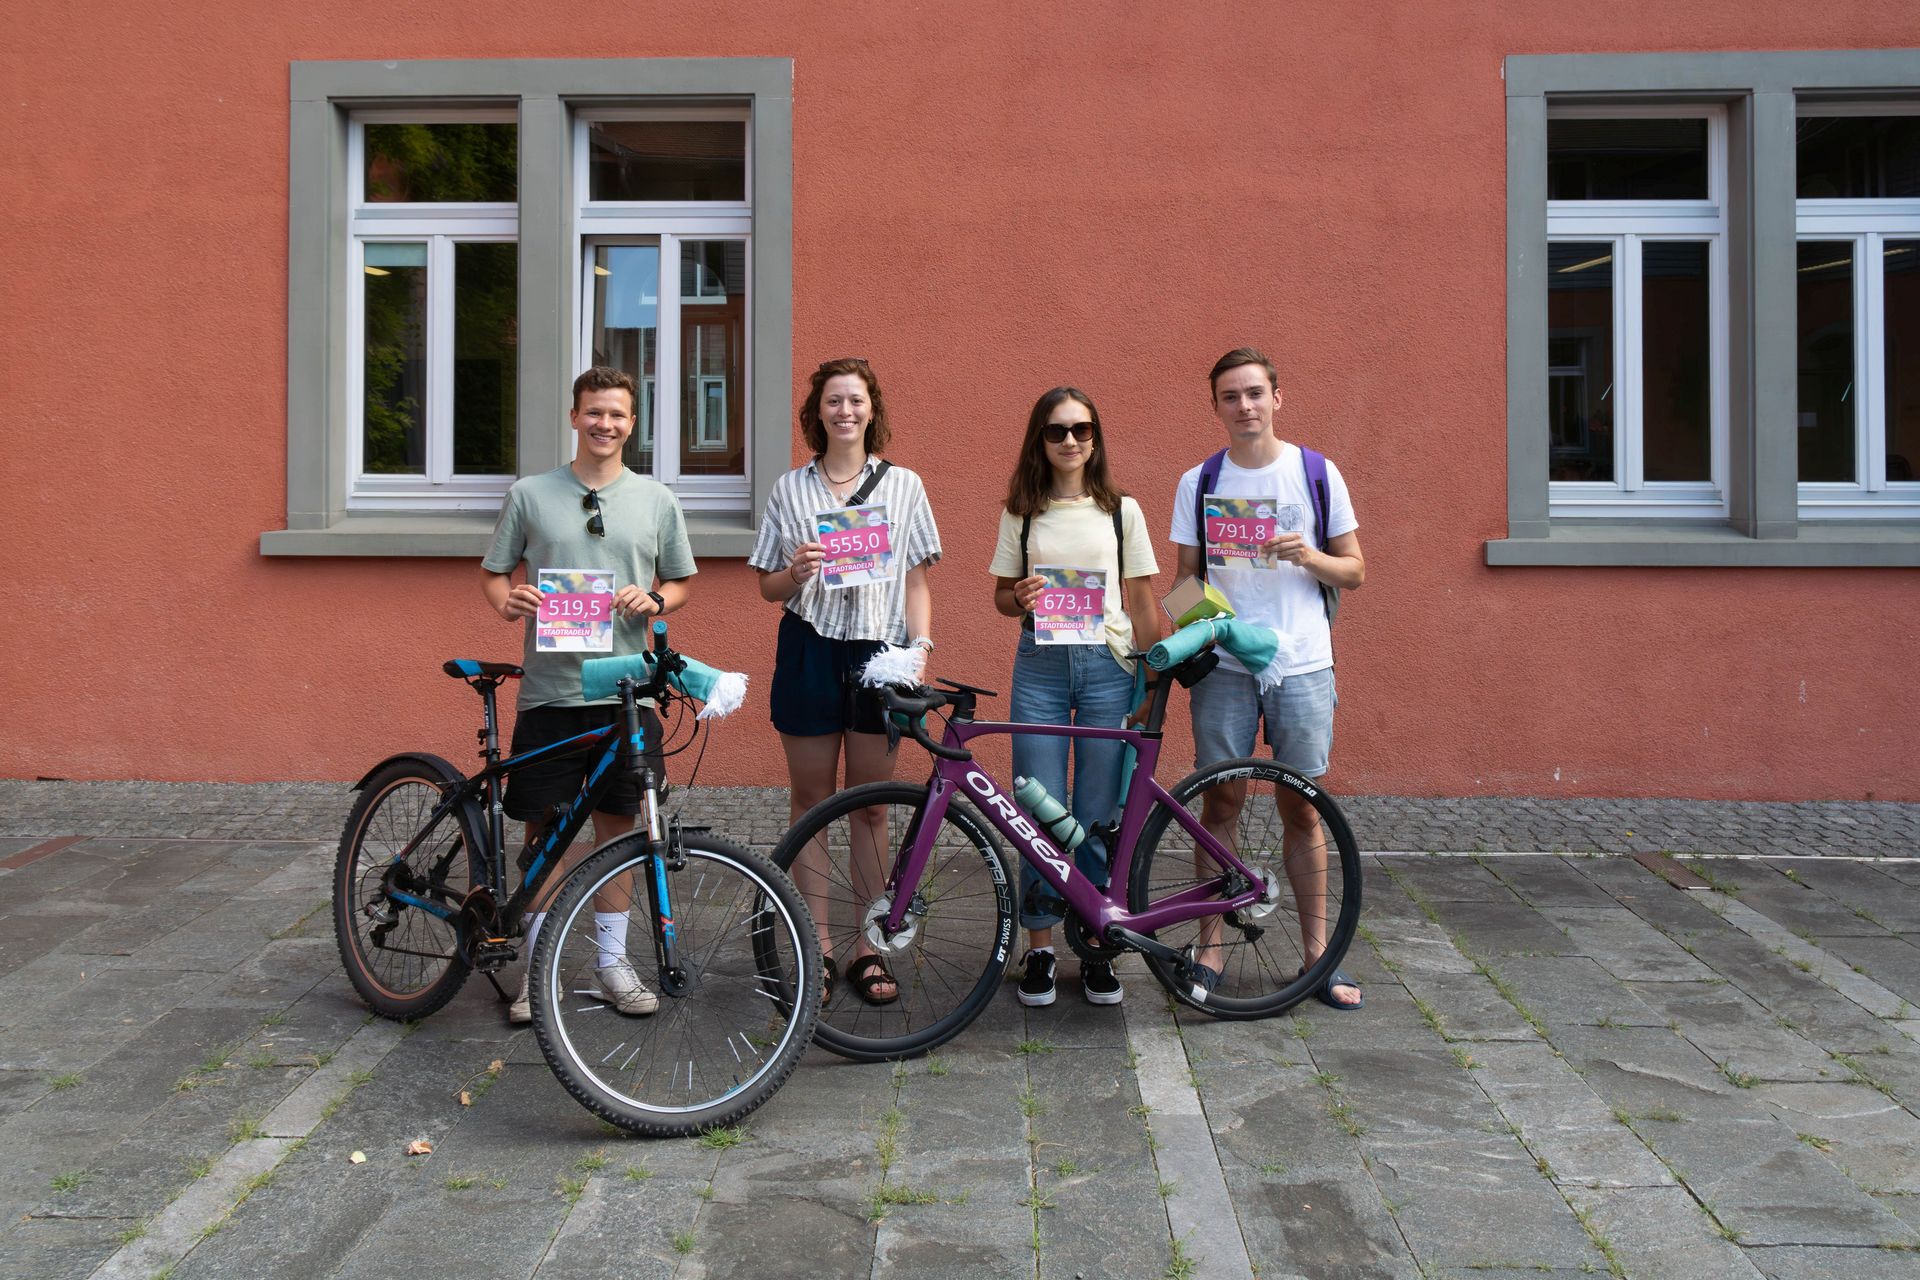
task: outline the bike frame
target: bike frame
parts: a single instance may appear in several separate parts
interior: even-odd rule
[[[1112,849],[1107,890],[1097,889],[978,761],[934,757],[927,802],[907,850],[896,863],[888,886],[892,899],[883,927],[890,932],[902,928],[911,907],[912,889],[917,888],[953,796],[965,794],[1063,900],[1097,940],[1114,927],[1148,935],[1189,920],[1248,907],[1262,900],[1264,881],[1213,836],[1154,777],[1162,742],[1158,732],[1131,729],[958,720],[948,722],[942,745],[959,749],[975,738],[1004,734],[1119,740],[1136,753]],[[1164,805],[1200,848],[1251,887],[1227,899],[1216,896],[1224,887],[1225,874],[1154,902],[1138,913],[1123,906],[1138,838],[1155,805]],[[1297,779],[1309,796],[1317,789],[1305,779]]]
[[[475,681],[484,701],[483,744],[486,767],[446,793],[421,830],[392,860],[391,865],[403,863],[459,806],[474,798],[481,801],[489,847],[481,852],[489,887],[498,893],[506,883],[504,860],[504,811],[500,801],[500,779],[534,760],[586,752],[600,745],[600,754],[590,767],[580,789],[542,838],[517,887],[497,912],[504,929],[515,933],[523,912],[611,783],[615,765],[631,768],[639,760],[647,806],[647,839],[656,847],[662,839],[657,782],[644,760],[644,734],[622,734],[618,724],[604,726],[501,761],[499,753],[495,692],[496,681]],[[392,899],[450,921],[460,914],[460,907],[448,907],[399,890],[390,892]],[[655,897],[656,915],[672,942],[672,913],[664,880],[657,870],[649,889]]]

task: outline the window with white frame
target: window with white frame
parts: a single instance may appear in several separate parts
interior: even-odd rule
[[[576,234],[582,283],[580,362],[622,367],[645,389],[627,456],[628,466],[670,484],[688,511],[745,511],[749,502],[748,374],[752,325],[749,292],[752,220],[748,115],[742,107],[581,110],[575,117]]]
[[[444,111],[360,112],[350,117],[348,136],[348,269],[347,508],[363,510],[494,510],[517,474],[518,150],[516,116],[511,112]]]
[[[1920,517],[1920,266],[1920,105],[1801,103],[1797,124],[1796,223],[1798,238],[1798,463],[1800,514],[1809,519]]]
[[[1547,121],[1549,510],[1552,517],[1723,517],[1727,514],[1727,420],[1726,115],[1721,107],[1551,106]]]

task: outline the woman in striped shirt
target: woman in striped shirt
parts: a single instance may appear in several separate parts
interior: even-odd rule
[[[858,676],[868,659],[887,644],[933,648],[927,567],[941,557],[938,532],[919,476],[880,457],[890,438],[885,403],[873,372],[865,358],[824,361],[813,374],[798,420],[812,460],[780,477],[769,498],[749,564],[758,571],[762,596],[783,606],[771,692],[772,719],[781,739],[789,770],[791,822],[834,793],[843,749],[846,787],[892,778],[896,758],[885,737],[885,715],[876,696],[857,692]],[[828,940],[826,851],[812,847],[793,864],[794,878],[815,916],[827,962],[829,991],[842,960],[854,989],[870,1004],[887,1004],[899,999],[897,982],[857,929],[847,956],[832,956]],[[855,895],[865,902],[884,890],[885,810],[856,814],[852,873]],[[847,525],[868,531],[884,516],[886,555],[865,572],[845,573],[846,559],[828,563],[822,532]],[[850,508],[885,508],[861,518],[838,515]],[[839,586],[843,578],[867,580]]]

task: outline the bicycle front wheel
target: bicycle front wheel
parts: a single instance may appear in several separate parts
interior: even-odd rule
[[[1156,939],[1219,974],[1213,990],[1183,978],[1177,965],[1149,956],[1148,965],[1162,985],[1184,1003],[1223,1019],[1252,1019],[1281,1012],[1320,986],[1347,952],[1362,908],[1359,853],[1343,813],[1319,785],[1272,760],[1236,759],[1209,765],[1184,778],[1170,794],[1264,882],[1267,900],[1239,911],[1203,917],[1157,931]],[[1137,913],[1172,894],[1218,879],[1226,870],[1163,805],[1156,806],[1142,830],[1129,880],[1129,908]],[[1296,815],[1296,831],[1289,836],[1282,812]]]
[[[334,916],[338,948],[349,979],[374,1012],[391,1019],[417,1019],[440,1009],[461,989],[469,972],[455,920],[436,915],[429,906],[456,913],[476,880],[479,820],[472,805],[459,805],[428,831],[428,822],[442,799],[444,786],[462,780],[449,764],[423,757],[406,757],[383,766],[368,779],[351,811],[337,857],[334,878]],[[426,835],[403,860],[399,856],[422,831]]]
[[[821,1013],[815,1040],[837,1054],[860,1062],[916,1057],[951,1039],[985,1008],[1003,977],[1014,933],[1013,895],[999,841],[976,810],[956,796],[949,803],[920,881],[913,889],[906,925],[899,937],[883,940],[882,958],[897,987],[897,998],[885,1003],[870,1003],[848,978],[876,948],[867,920],[888,903],[886,883],[899,857],[918,837],[928,796],[926,786],[878,781],[841,791],[804,814],[772,853],[774,862],[793,876],[819,929],[822,953],[833,962],[840,978]]]
[[[699,832],[684,836],[682,869],[650,852],[645,836],[626,836],[594,854],[567,880],[546,917],[529,960],[531,1009],[537,1039],[559,1081],[590,1111],[636,1134],[659,1137],[684,1136],[735,1122],[764,1103],[795,1068],[810,1038],[820,999],[820,957],[810,919],[787,877],[760,855]],[[672,929],[678,963],[673,973],[664,970],[655,941],[655,910],[662,930]],[[658,906],[659,884],[665,883],[667,909]]]

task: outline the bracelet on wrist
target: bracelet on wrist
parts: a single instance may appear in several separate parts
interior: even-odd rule
[[[910,639],[909,647],[920,648],[930,653],[935,649],[933,638],[923,635]]]

